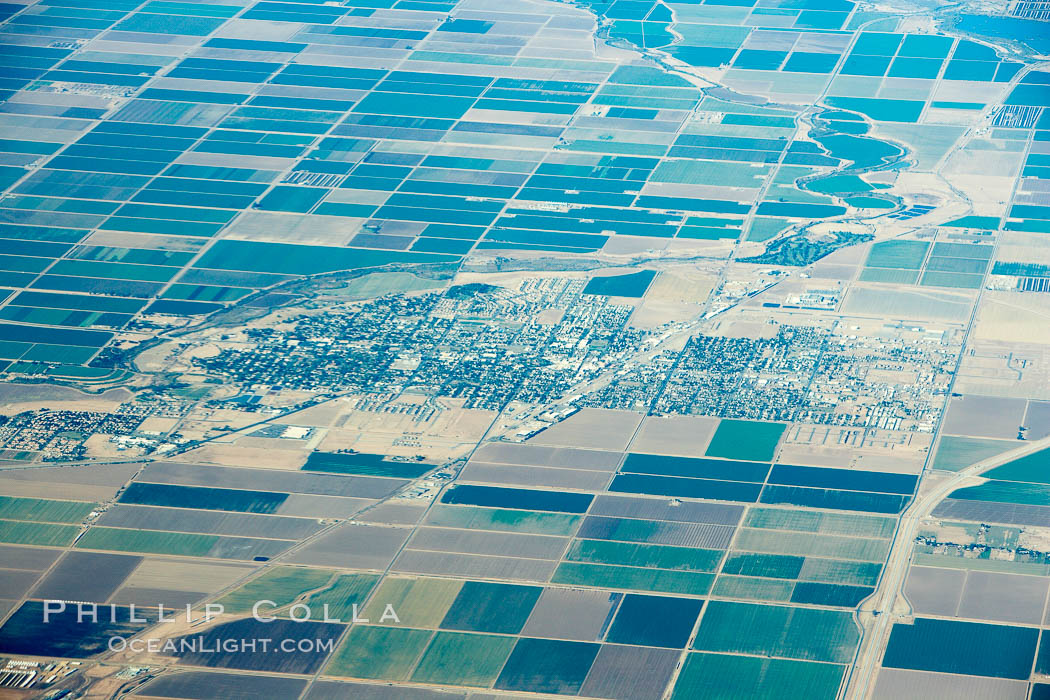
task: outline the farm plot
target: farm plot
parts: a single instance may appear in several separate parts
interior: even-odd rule
[[[370,602],[364,609],[363,615],[377,624],[394,624],[382,622],[382,618],[385,606],[389,604],[396,610],[401,624],[409,627],[436,628],[441,622],[459,594],[464,582],[459,580],[422,577],[415,578],[395,577],[385,577]]]
[[[746,654],[838,663],[850,663],[861,637],[850,613],[801,607],[765,605],[714,600],[709,602],[692,648],[702,651]]]
[[[579,692],[600,648],[598,644],[582,642],[519,638],[495,684],[496,689],[515,691],[562,694],[575,694]]]
[[[542,593],[521,633],[526,636],[585,641],[595,641],[603,638],[615,611],[623,597],[623,593],[547,587]]]
[[[388,627],[354,625],[343,643],[334,653],[324,673],[331,675],[358,678],[392,680],[407,680],[434,633],[428,630]]]
[[[276,607],[282,607],[295,601],[304,594],[324,587],[332,578],[332,572],[328,571],[286,566],[282,566],[269,569],[256,578],[222,597],[217,602],[225,606],[226,611],[232,613],[242,613],[250,611],[253,605],[260,600],[273,600]]]
[[[435,504],[427,514],[426,522],[434,526],[451,527],[484,531],[504,531],[548,535],[572,535],[582,519],[579,515],[545,512]]]
[[[782,423],[765,423],[761,422],[723,419],[716,430],[705,453],[706,456],[740,460],[764,461],[772,459],[778,444],[787,426]]]
[[[489,687],[495,680],[511,652],[515,642],[514,637],[453,632],[436,632],[411,676],[413,681],[449,685]]]
[[[1036,627],[1016,627],[919,617],[912,625],[894,624],[883,660],[884,667],[1018,679],[1028,679],[1032,667],[1039,633]]]
[[[306,681],[302,679],[273,676],[254,676],[246,674],[227,674],[216,672],[187,671],[175,674],[168,674],[156,678],[143,687],[150,697],[167,698],[197,698],[201,700],[224,700],[238,694],[252,694],[256,696],[297,697],[305,689]]]
[[[699,697],[714,697],[738,700],[752,699],[777,700],[799,697],[832,699],[836,696],[844,669],[842,665],[791,660],[694,652],[689,654],[674,689],[671,700],[682,700]]]
[[[198,634],[180,638],[195,640],[196,647],[176,641],[177,650],[174,655],[178,657],[181,663],[204,667],[302,674],[314,673],[321,667],[329,653],[326,649],[327,645],[337,640],[344,630],[344,625],[309,621],[276,620],[265,622],[247,618],[218,625]],[[256,650],[235,648],[227,652],[222,646],[222,639],[258,640],[263,638],[274,640],[287,639],[315,640],[317,644],[297,645],[289,650],[278,645],[263,650],[261,643]],[[224,651],[215,652],[217,648]]]
[[[513,634],[520,632],[543,590],[539,587],[489,583],[477,581],[468,581],[463,583],[459,593],[441,622],[439,626],[443,629]]]
[[[125,580],[142,561],[143,557],[72,551],[67,553],[36,587],[32,593],[35,598],[50,600],[68,600],[104,602],[122,585]]]
[[[607,642],[655,647],[685,648],[704,603],[698,600],[675,598],[667,596],[648,596],[629,594],[623,598],[607,636]]]
[[[109,639],[114,636],[130,637],[148,627],[156,617],[143,610],[137,611],[135,617],[146,621],[132,621],[130,610],[127,606],[114,606],[112,617],[99,615],[97,622],[86,619],[79,621],[76,605],[67,605],[65,610],[50,615],[48,622],[44,623],[43,608],[44,603],[40,601],[26,601],[0,626],[0,652],[7,654],[17,654],[37,656],[55,656],[65,658],[87,658],[106,651]]]

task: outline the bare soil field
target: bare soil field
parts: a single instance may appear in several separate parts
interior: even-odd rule
[[[690,457],[703,455],[719,422],[718,418],[699,416],[650,416],[645,419],[630,445],[630,451],[643,453],[662,454]]]
[[[564,421],[549,428],[529,440],[530,444],[616,450],[625,450],[643,415],[629,411],[585,408]]]
[[[0,387],[0,414],[13,415],[23,412],[43,409],[56,410],[113,412],[119,404],[132,399],[132,392],[122,388],[111,389],[99,395],[85,393],[69,387],[47,384],[28,384],[2,383]]]

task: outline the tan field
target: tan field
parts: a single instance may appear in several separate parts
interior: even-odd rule
[[[1010,341],[1024,343],[1050,344],[1050,307],[1040,295],[1036,294],[1029,295],[987,290],[979,307],[975,327],[973,333],[976,340]]]
[[[255,567],[233,564],[194,563],[189,562],[156,558],[148,558],[141,563],[124,582],[122,586],[150,589],[162,589],[212,593],[231,585],[252,571]]]
[[[296,470],[305,462],[307,455],[306,450],[275,449],[271,447],[259,447],[241,444],[239,440],[236,444],[211,443],[185,453],[180,456],[181,460],[204,464],[214,464],[224,466],[235,466],[259,468]]]
[[[480,440],[495,417],[495,412],[460,408],[459,401],[440,399],[415,414],[400,412],[375,412],[349,408],[348,402],[341,401],[343,409],[330,425],[337,426],[329,429],[316,448],[325,451],[351,449],[362,452],[407,456],[423,455],[429,459],[443,460],[460,456],[470,449]],[[406,397],[405,404],[409,406],[425,403],[424,397]]]

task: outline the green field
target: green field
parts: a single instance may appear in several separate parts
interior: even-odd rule
[[[944,436],[940,440],[935,457],[932,463],[932,468],[947,471],[958,471],[989,458],[1018,446],[1015,441],[964,437]],[[997,478],[1010,479],[997,473],[1001,467],[987,472],[985,476],[993,475]]]
[[[770,171],[770,166],[751,167],[753,163],[743,163],[691,160],[662,160],[649,179],[653,182],[667,182],[751,188],[759,188]]]
[[[250,611],[255,603],[260,600],[274,601],[276,607],[282,607],[293,602],[302,594],[325,586],[332,578],[331,571],[285,566],[267,569],[259,576],[221,598],[218,602],[224,605],[227,611],[233,613],[242,613]]]
[[[552,579],[555,583],[629,590],[637,590],[695,595],[704,595],[710,590],[713,575],[705,573],[653,569],[568,562],[563,562],[558,567]]]
[[[944,272],[929,270],[923,273],[920,284],[923,286],[929,286],[964,289],[978,289],[980,288],[984,278],[983,274],[971,274],[951,272]]]
[[[986,271],[988,263],[987,259],[978,259],[963,257],[938,257],[935,250],[935,255],[931,256],[927,262],[926,267],[927,271],[937,271],[953,273],[978,274],[982,274]]]
[[[427,522],[429,525],[470,529],[504,531],[523,533],[567,536],[574,534],[583,516],[570,514],[512,510],[484,507],[435,504],[429,514]]]
[[[851,613],[799,607],[764,605],[712,600],[707,605],[693,648],[702,651],[725,652],[839,663],[850,663],[859,642],[860,635]]]
[[[810,510],[792,509],[779,509],[760,507],[750,507],[744,524],[748,527],[828,534],[836,534],[867,537],[886,538],[891,537],[896,527],[896,518],[854,514],[848,515]]]
[[[74,258],[82,260],[89,260],[151,265],[162,265],[180,267],[190,262],[194,256],[192,252],[157,249],[145,249],[103,246],[82,246],[75,249]]]
[[[706,456],[762,462],[772,460],[781,437],[786,428],[786,424],[723,419],[719,424],[706,451]]]
[[[96,325],[117,327],[130,320],[130,316],[118,314],[106,314],[99,312],[90,312],[71,310],[47,308],[34,308],[9,305],[0,310],[0,319],[18,321],[25,323],[68,326],[87,328]]]
[[[171,279],[181,269],[177,267],[165,267],[154,265],[144,265],[82,260],[66,260],[58,260],[50,269],[48,273],[69,276],[98,277],[108,279],[121,279],[143,281],[165,282]]]
[[[965,259],[986,261],[990,259],[994,251],[994,246],[984,244],[962,243],[939,242],[935,244],[931,259],[935,258],[946,259]]]
[[[368,679],[378,679],[395,681],[407,679],[433,633],[428,630],[355,625],[350,631],[343,643],[335,652],[325,671],[329,675]]]
[[[67,546],[74,540],[80,530],[78,526],[14,521],[8,520],[0,520],[0,542],[44,546]]]
[[[515,634],[521,630],[527,620],[543,589],[539,586],[521,585],[480,581],[465,581],[459,593],[439,625],[445,629],[494,633]]]
[[[755,578],[745,576],[725,575],[719,575],[711,592],[712,596],[749,600],[784,601],[790,600],[794,585],[793,581],[773,579]]]
[[[988,501],[1042,506],[1050,502],[1050,484],[1044,484],[1010,481],[997,481],[993,480],[977,486],[961,488],[952,492],[949,497],[957,499]]]
[[[804,557],[769,554],[757,554],[732,552],[728,557],[722,568],[722,573],[747,576],[789,579],[795,579],[799,574],[805,561]]]
[[[930,244],[922,241],[900,240],[891,240],[873,244],[865,263],[866,267],[918,270],[922,265]]]
[[[885,540],[829,535],[818,535],[802,533],[741,528],[733,545],[734,550],[785,554],[821,556],[862,561],[883,562],[889,550],[889,541]]]
[[[57,523],[80,523],[98,504],[89,502],[54,500],[0,496],[0,519]]]
[[[347,621],[353,618],[356,604],[359,617],[364,607],[364,602],[368,595],[379,581],[380,576],[376,574],[340,574],[331,585],[320,591],[309,596],[308,602],[312,610],[316,610],[318,615],[326,609],[322,606],[327,605],[328,616],[332,618]]]
[[[868,562],[847,561],[821,558],[807,558],[798,577],[803,580],[831,583],[871,586],[877,582],[882,565],[878,563]]]
[[[205,556],[218,541],[219,536],[145,530],[135,530],[95,526],[91,528],[76,544],[76,548],[186,556]]]
[[[982,475],[987,478],[1015,481],[1050,484],[1050,447],[1014,460],[1008,463],[990,470]],[[1010,445],[1017,446],[1012,441]]]
[[[195,262],[194,267],[251,272],[308,275],[344,270],[383,266],[392,263],[446,263],[458,261],[457,256],[396,251],[237,240],[218,240]]]
[[[672,700],[691,700],[697,698],[725,700],[793,700],[800,697],[809,700],[832,699],[836,696],[844,669],[841,665],[781,659],[773,659],[694,652],[689,654],[674,689]]]
[[[441,631],[435,634],[411,678],[413,682],[482,687],[489,687],[497,678],[515,643],[515,637]]]
[[[970,228],[976,228],[996,230],[999,228],[1000,221],[999,217],[989,216],[980,216],[970,215],[942,224],[943,227]]]
[[[97,352],[99,348],[70,345],[37,344],[20,358],[24,361],[52,362],[76,364],[89,361]]]
[[[376,273],[368,274],[350,281],[343,288],[327,291],[326,293],[354,300],[362,300],[390,294],[394,294],[425,290],[444,286],[445,282],[440,280],[430,280],[405,272],[392,272],[390,273]]]
[[[657,272],[649,270],[642,270],[637,272],[623,275],[592,277],[583,291],[584,294],[618,296],[636,298],[642,297],[655,277]]]
[[[163,293],[162,298],[170,300],[187,300],[207,302],[223,302],[236,300],[250,293],[250,289],[226,286],[195,285],[185,284],[172,284]]]
[[[747,233],[747,240],[761,242],[774,237],[786,228],[790,223],[789,219],[760,217],[754,217]]]
[[[596,540],[575,540],[564,558],[569,561],[653,568],[709,572],[716,569],[723,554],[721,550],[710,550],[658,545],[652,545]]]
[[[429,578],[387,578],[382,583],[369,605],[365,607],[363,616],[377,623],[381,619],[386,604],[390,604],[398,614],[400,625],[427,628],[436,627],[443,619],[462,588],[463,582],[449,579]]]

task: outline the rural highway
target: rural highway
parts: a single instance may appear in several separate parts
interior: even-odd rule
[[[919,524],[943,499],[956,489],[966,485],[968,479],[983,472],[1050,446],[1050,437],[1035,441],[1027,442],[1020,447],[984,460],[956,473],[939,483],[932,483],[929,491],[923,492],[920,483],[920,493],[902,515],[878,588],[859,608],[857,615],[863,630],[861,646],[843,695],[844,700],[863,700],[871,695],[876,672],[884,651],[893,622],[911,615],[910,605],[904,595],[903,588],[909,566]]]

